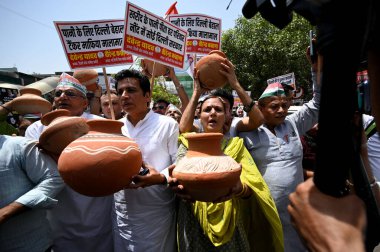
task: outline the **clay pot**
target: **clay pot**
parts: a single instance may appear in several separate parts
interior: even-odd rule
[[[73,74],[73,77],[77,79],[82,85],[86,86],[86,89],[89,91],[93,91],[97,90],[98,74],[96,70],[92,69],[84,69],[80,70],[75,70]]]
[[[70,111],[63,109],[58,109],[45,114],[41,119],[41,123],[46,126],[47,126],[42,133],[39,138],[39,146],[43,149],[58,156],[59,156],[64,149],[73,141],[78,138],[84,135],[89,132],[89,127],[86,122],[86,119],[80,117],[76,117],[70,116]]]
[[[20,90],[20,96],[17,97],[12,100],[12,108],[20,114],[40,114],[38,113],[44,114],[52,110],[52,104],[47,100],[40,96],[42,95],[42,94],[40,90],[33,88],[23,88],[21,89]]]
[[[121,134],[122,121],[94,119],[86,121],[91,130],[85,135],[74,141],[65,148],[60,157],[58,163],[58,168],[61,176],[67,185],[77,192],[84,195],[93,197],[110,195],[124,188],[130,184],[132,176],[138,174],[142,165],[142,157],[141,152],[136,142]]]
[[[196,134],[188,134],[185,136],[189,142],[189,147],[186,156],[180,160],[174,169],[172,175],[173,177],[178,179],[179,183],[183,185],[187,194],[197,201],[212,202],[228,194],[231,188],[236,185],[236,184],[240,178],[241,169],[241,165],[237,163],[234,159],[229,156],[224,155],[221,149],[221,140],[224,136],[220,133],[198,133]]]
[[[141,62],[141,67],[146,70],[149,74],[149,75],[153,75],[155,77],[161,76],[165,76],[169,74],[169,68],[161,63],[155,62],[155,65],[154,62],[148,59],[142,59]],[[153,63],[154,65],[154,74],[152,74],[153,72]]]
[[[203,57],[196,63],[196,67],[199,73],[199,80],[203,87],[210,90],[222,87],[227,84],[227,78],[219,72],[223,69],[221,63],[225,61],[226,55],[221,51],[217,50],[213,50],[207,55]]]

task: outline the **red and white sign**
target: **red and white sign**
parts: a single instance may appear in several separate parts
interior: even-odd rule
[[[243,106],[243,104],[240,98],[235,90],[234,91],[233,89],[232,94],[234,98],[234,102],[233,107],[242,106]],[[251,91],[245,91],[249,97],[251,95]]]
[[[127,52],[145,57],[163,64],[183,69],[184,68],[185,50],[187,31],[177,27],[164,19],[149,12],[127,1],[125,20],[125,30],[123,40],[123,49]]]
[[[73,21],[67,22],[55,21],[54,23],[60,38],[61,42],[66,54],[67,59],[71,69],[100,67],[130,64],[133,63],[133,58],[131,54],[128,54],[122,51],[122,43],[124,27],[124,20],[100,20],[98,21]]]
[[[221,19],[201,14],[170,14],[169,17],[169,21],[176,26],[187,30],[188,34],[186,49],[187,53],[207,54],[213,50],[220,50],[221,46],[221,41],[222,23]]]

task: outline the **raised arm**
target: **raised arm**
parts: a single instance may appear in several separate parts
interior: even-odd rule
[[[173,82],[177,91],[179,97],[181,102],[181,106],[180,109],[182,113],[186,110],[185,109],[189,103],[189,98],[184,88],[180,83],[176,75],[173,67],[169,68],[169,77]]]
[[[222,65],[225,71],[220,72],[227,78],[230,85],[237,93],[243,104],[245,112],[247,113],[247,117],[244,117],[236,126],[236,130],[239,132],[251,131],[259,127],[263,122],[263,117],[260,111],[253,100],[249,96],[241,86],[237,79],[235,72],[235,68],[233,64],[226,58],[224,65],[222,62]]]
[[[193,123],[194,121],[194,114],[197,107],[198,101],[201,95],[205,90],[201,88],[198,77],[198,73],[196,69],[194,71],[193,93],[188,105],[186,107],[181,118],[179,126],[179,129],[181,133],[194,131],[198,132],[199,128]]]

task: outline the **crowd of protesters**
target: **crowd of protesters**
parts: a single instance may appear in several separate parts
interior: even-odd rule
[[[256,103],[249,97],[238,82],[233,63],[226,59],[222,64],[221,72],[227,79],[230,87],[236,91],[242,103],[233,115],[233,98],[230,92],[223,89],[207,90],[200,84],[196,68],[194,74],[193,96],[188,98],[173,69],[168,72],[175,85],[181,101],[177,106],[163,99],[152,100],[152,92],[149,77],[143,71],[123,70],[117,73],[115,89],[95,95],[98,110],[93,114],[86,112],[89,106],[86,87],[70,75],[63,73],[54,92],[54,109],[68,109],[71,115],[91,119],[112,119],[124,122],[120,132],[136,141],[140,147],[148,174],[135,176],[131,185],[113,195],[102,197],[90,197],[79,194],[61,180],[56,163],[45,153],[36,144],[45,127],[40,120],[33,122],[24,117],[17,131],[5,122],[6,115],[14,110],[11,101],[0,106],[0,251],[195,251],[307,251],[308,247],[318,250],[317,243],[310,236],[305,220],[316,226],[316,221],[327,221],[320,209],[326,208],[323,204],[338,204],[331,216],[335,216],[337,211],[345,212],[343,222],[355,223],[345,235],[354,234],[357,239],[350,240],[357,252],[362,250],[363,230],[365,226],[364,209],[360,200],[352,195],[337,202],[328,198],[317,190],[311,179],[304,182],[312,173],[305,177],[303,169],[312,170],[314,165],[302,158],[312,156],[302,145],[310,129],[317,125],[318,119],[320,95],[316,76],[318,71],[317,64],[313,65],[313,98],[298,111],[288,116],[288,109],[291,104],[292,90],[284,84],[276,83],[267,86]],[[223,133],[222,150],[242,165],[242,172],[239,181],[221,202],[198,202],[190,198],[186,191],[170,173],[176,162],[184,156],[189,145],[183,134],[190,132]],[[331,228],[340,234],[342,222],[336,219],[332,225],[330,221],[325,229]],[[377,140],[372,140],[373,145],[368,145],[377,151],[380,147]],[[315,216],[315,221],[311,221],[308,212]],[[316,206],[301,204],[303,200]],[[20,137],[8,137],[12,134]],[[322,236],[322,231],[315,231]]]

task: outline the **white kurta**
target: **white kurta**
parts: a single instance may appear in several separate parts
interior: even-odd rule
[[[44,126],[41,122],[41,120],[39,120],[33,123],[26,129],[25,136],[27,138],[35,140],[39,140],[39,138],[42,132],[46,126]],[[81,116],[82,118],[89,119],[103,119],[105,118],[92,114],[91,114],[84,112]]]
[[[58,201],[58,205],[48,211],[48,217],[53,233],[53,250],[56,252],[66,251],[75,252],[109,252],[113,251],[113,247],[111,214],[113,201],[113,195],[102,197],[87,197],[76,192],[66,185],[57,197]],[[26,133],[26,137],[38,140],[45,126],[38,121],[28,127]],[[89,113],[83,113],[81,117],[88,119],[105,119]]]
[[[380,179],[380,137],[379,132],[376,132],[375,134],[370,137],[367,141],[367,143],[368,157],[373,174],[378,182]],[[372,121],[373,117],[368,115],[363,114],[363,127],[366,128],[369,124]]]
[[[168,252],[172,251],[176,251],[176,235],[175,200],[173,191],[164,185],[155,185],[150,187],[135,189],[130,189],[122,190],[114,194],[114,198],[115,202],[113,216],[114,231],[115,251],[153,251],[157,252],[162,251]],[[178,145],[178,136],[179,132],[178,125],[172,118],[160,115],[150,111],[145,117],[134,126],[125,118],[119,119],[125,124],[122,128],[123,134],[131,138],[138,143],[141,150],[144,162],[152,166],[158,171],[167,175],[167,167],[175,162]]]
[[[244,139],[245,145],[251,154],[257,166],[268,186],[275,201],[276,205],[281,221],[283,227],[285,252],[289,252],[306,251],[297,233],[290,222],[290,216],[287,210],[287,206],[289,203],[288,195],[295,190],[297,185],[304,181],[302,164],[303,152],[300,136],[313,127],[318,120],[320,94],[317,92],[313,100],[308,103],[303,105],[300,110],[286,117],[284,122],[274,128],[276,135],[274,135],[264,124],[254,131],[241,133],[238,135]]]

